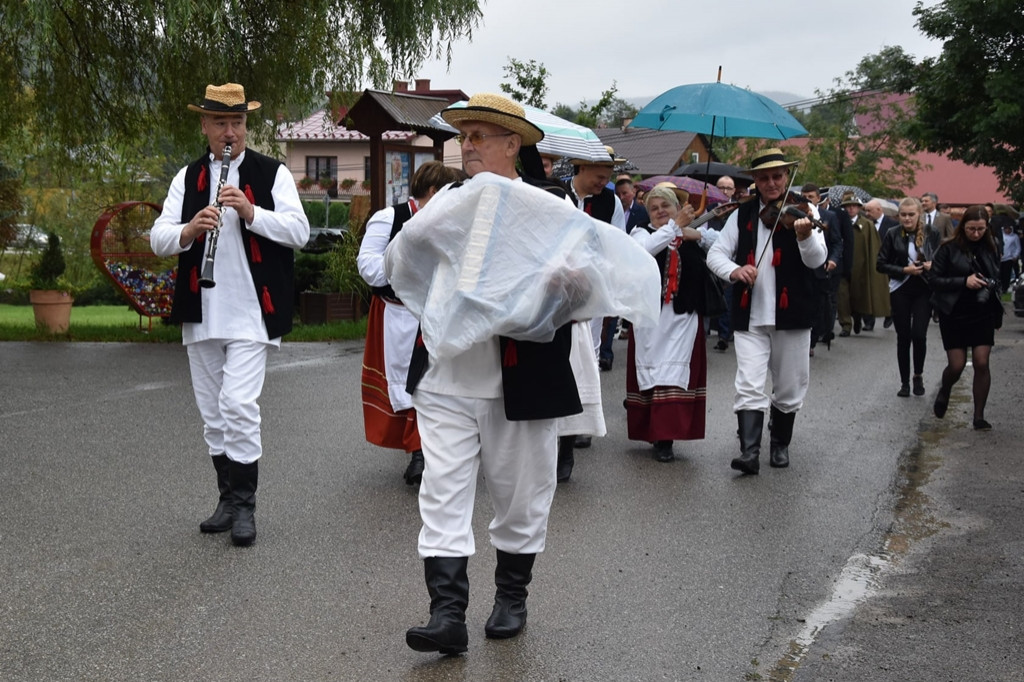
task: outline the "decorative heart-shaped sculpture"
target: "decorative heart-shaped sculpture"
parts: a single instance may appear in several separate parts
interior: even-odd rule
[[[162,210],[159,205],[146,202],[123,202],[104,213],[95,223],[91,238],[91,256],[100,271],[112,280],[117,288],[124,294],[135,311],[145,317],[166,317],[170,314],[176,275],[177,257],[158,257],[151,250],[149,240],[150,229]]]

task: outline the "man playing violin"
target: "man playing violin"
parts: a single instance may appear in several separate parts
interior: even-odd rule
[[[733,283],[731,313],[737,361],[734,409],[738,420],[741,454],[731,462],[731,467],[745,474],[758,474],[760,446],[765,411],[771,409],[770,466],[788,467],[788,450],[797,411],[801,408],[809,381],[810,330],[814,322],[815,300],[815,269],[826,262],[827,250],[822,232],[814,227],[818,215],[815,205],[799,206],[809,216],[792,219],[783,204],[790,202],[791,169],[797,162],[788,162],[780,149],[774,148],[759,153],[748,172],[754,177],[757,201],[746,201],[728,219],[718,239],[707,254],[707,266],[720,278]],[[771,395],[765,391],[770,370],[773,387]]]

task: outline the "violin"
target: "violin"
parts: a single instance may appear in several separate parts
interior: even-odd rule
[[[753,197],[745,197],[740,200],[726,202],[722,203],[694,218],[686,227],[698,228],[716,218],[724,217],[744,203]]]
[[[809,219],[814,226],[824,230],[829,230],[828,225],[813,216],[811,212],[810,202],[794,192],[790,192],[785,198],[780,198],[766,204],[759,214],[760,219],[765,226],[771,229],[777,224],[787,229],[793,229],[796,221],[803,218]]]

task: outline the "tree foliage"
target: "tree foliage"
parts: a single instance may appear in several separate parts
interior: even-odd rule
[[[617,84],[614,80],[612,86],[607,90],[603,91],[598,101],[590,106],[585,101],[581,101],[576,109],[561,103],[557,104],[553,110],[554,114],[583,126],[591,128],[599,127],[604,120],[604,116],[617,101],[622,103],[622,99],[616,97],[618,91]]]
[[[506,79],[511,79],[513,83],[503,82],[499,86],[502,92],[507,94],[514,101],[542,109],[546,108],[545,99],[548,91],[547,78],[551,75],[543,63],[539,63],[532,59],[526,62],[508,56],[508,64],[503,67]]]
[[[286,112],[304,113],[322,101],[326,93],[358,90],[367,79],[381,88],[394,78],[411,74],[427,57],[450,55],[451,41],[471,32],[480,16],[478,0],[308,0],[298,3],[269,0],[147,0],[0,0],[0,95],[9,113],[0,124],[0,141],[34,118],[42,135],[85,161],[114,142],[146,152],[155,137],[169,139],[177,147],[194,149],[198,133],[194,117],[186,114],[185,104],[200,100],[207,83],[242,82],[248,96],[263,103],[262,117],[272,120]],[[252,126],[254,136],[269,139],[273,131]]]
[[[805,112],[792,112],[810,133],[806,147],[791,150],[802,162],[800,172],[804,179],[821,185],[846,184],[859,186],[873,195],[884,196],[902,196],[908,187],[914,186],[916,173],[921,167],[914,157],[914,145],[906,132],[913,114],[907,105],[907,97],[885,92],[886,88],[899,81],[900,75],[885,72],[884,63],[913,64],[912,60],[899,48],[885,47],[878,55],[870,55],[861,60],[856,69],[835,80],[835,86],[826,92],[817,91],[819,102]]]
[[[975,165],[987,165],[995,168],[1001,188],[1019,202],[1024,201],[1024,91],[1020,76],[1024,71],[1024,6],[1015,0],[945,0],[929,8],[918,2],[914,10],[918,27],[926,36],[945,42],[940,57],[926,59],[912,70],[904,69],[913,77],[916,115],[909,132],[923,148]]]

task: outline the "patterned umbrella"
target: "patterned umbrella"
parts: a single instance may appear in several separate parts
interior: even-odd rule
[[[648,191],[656,185],[662,182],[670,182],[677,187],[685,190],[690,193],[691,201],[695,206],[706,186],[708,204],[727,202],[728,198],[716,186],[694,178],[683,176],[676,176],[660,175],[644,179],[634,184],[637,188]]]
[[[522,105],[525,113],[525,118],[542,130],[546,136],[537,144],[537,151],[543,154],[552,154],[569,158],[596,161],[608,161],[608,153],[603,143],[591,129],[571,122],[538,108],[528,105]],[[444,120],[439,113],[432,117],[430,122],[433,126],[454,132],[459,132]],[[464,108],[469,102],[462,101],[452,104],[450,108]]]
[[[866,191],[856,186],[846,185],[833,185],[822,192],[828,196],[830,208],[839,208],[843,195],[848,192],[853,192],[861,202],[866,202],[872,199],[872,195]]]

